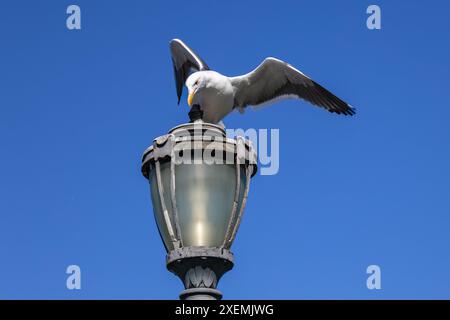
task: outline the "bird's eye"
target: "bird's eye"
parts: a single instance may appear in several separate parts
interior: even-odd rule
[[[199,81],[197,79],[194,84],[194,86],[197,86]]]

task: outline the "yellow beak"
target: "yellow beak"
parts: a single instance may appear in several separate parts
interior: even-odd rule
[[[195,90],[194,92],[189,92],[189,93],[187,101],[189,106],[192,106],[193,100],[195,94]]]

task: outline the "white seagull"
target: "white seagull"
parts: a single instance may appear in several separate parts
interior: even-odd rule
[[[193,110],[204,122],[218,123],[227,115],[235,109],[243,113],[246,106],[256,106],[271,103],[280,99],[289,98],[303,99],[330,112],[345,115],[355,115],[355,109],[304,74],[289,64],[276,58],[268,57],[254,70],[242,76],[230,77],[225,76],[215,71],[210,70],[206,63],[183,42],[178,39],[173,39],[170,43],[170,48],[174,70],[178,100],[179,105],[184,83],[188,90],[188,103],[191,108],[190,116],[192,120],[196,120],[191,117]]]

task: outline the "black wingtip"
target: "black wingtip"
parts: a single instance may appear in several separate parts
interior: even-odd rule
[[[348,110],[347,108],[345,115],[353,116],[357,113],[356,112],[357,109],[350,106],[348,106]]]
[[[356,109],[352,107],[347,107],[344,109],[329,109],[328,111],[332,113],[335,113],[339,115],[349,116],[353,116],[356,115]]]

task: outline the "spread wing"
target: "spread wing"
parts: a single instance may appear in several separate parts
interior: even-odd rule
[[[355,114],[355,109],[301,72],[285,62],[274,58],[266,58],[256,69],[246,75],[230,78],[235,89],[235,106],[241,109],[248,105],[259,105],[269,103],[282,98],[298,98],[303,99],[317,106],[324,108],[330,112],[339,114],[350,115]]]
[[[205,62],[191,49],[183,42],[178,39],[174,39],[170,41],[170,48],[172,59],[175,77],[176,86],[178,101],[178,105],[182,94],[183,87],[187,78],[193,73],[198,71],[209,70],[209,68]]]

